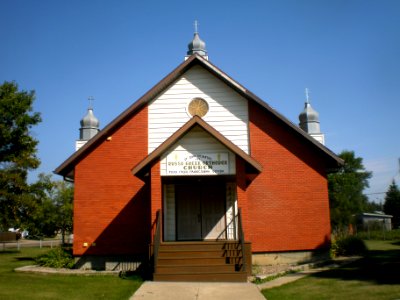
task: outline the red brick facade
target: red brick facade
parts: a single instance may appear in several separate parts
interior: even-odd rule
[[[151,179],[150,183],[151,195],[151,199],[149,199],[151,203],[151,223],[152,227],[151,231],[152,237],[151,236],[152,241],[155,234],[156,229],[157,217],[157,211],[161,212],[162,206],[162,185],[160,173],[160,163],[159,161],[153,165],[150,172]]]
[[[87,255],[124,255],[147,254],[152,237],[157,211],[163,208],[163,188],[160,173],[160,156],[169,146],[162,145],[148,155],[148,105],[151,100],[191,65],[202,64],[206,68],[210,68],[209,64],[203,63],[201,58],[192,56],[109,125],[59,167],[56,172],[75,181],[74,215],[74,254],[78,256]],[[252,242],[252,252],[270,252],[312,250],[329,245],[330,237],[330,224],[327,182],[327,169],[341,163],[335,155],[289,122],[252,94],[243,95],[248,101],[248,134],[250,154],[245,153],[230,141],[222,144],[236,149],[236,187],[237,205],[241,208],[243,225],[246,241]],[[145,171],[132,174],[132,167]],[[214,137],[221,134],[209,127],[208,132],[214,132]],[[232,176],[227,177],[227,182],[232,182]],[[148,159],[145,167],[140,165]],[[220,70],[213,75],[220,76]],[[232,84],[231,88],[236,89],[236,85]],[[239,89],[238,93],[246,93]]]
[[[78,163],[75,168],[74,222],[74,255],[93,254],[97,255],[132,254],[146,253],[150,239],[151,208],[149,198],[150,190],[142,181],[131,174],[130,169],[147,155],[147,108],[144,108],[110,135],[110,140],[104,139]]]
[[[255,103],[249,102],[249,125],[251,148],[251,156],[263,165],[264,169],[248,187],[247,192],[249,216],[246,238],[252,242],[253,252],[308,250],[324,246],[330,243],[330,223],[328,194],[324,160],[318,152],[311,147],[308,141],[295,132],[287,130],[280,120],[263,110]]]
[[[324,161],[320,154],[307,145],[301,137],[292,131],[286,130],[281,121],[264,110],[260,109],[256,103],[249,102],[249,133],[251,156],[263,165],[264,170],[250,183],[246,180],[244,160],[238,158],[236,163],[237,199],[242,212],[243,226],[247,240],[252,242],[253,252],[264,252],[310,250],[325,246],[329,241],[330,232],[328,195]],[[147,109],[144,108],[111,135],[111,139],[102,141],[75,166],[74,235],[74,255],[92,254],[97,255],[142,254],[147,252],[157,211],[162,208],[162,187],[159,162],[153,165],[147,184],[133,176],[129,170],[147,155]]]

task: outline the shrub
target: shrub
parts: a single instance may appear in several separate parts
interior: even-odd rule
[[[59,268],[73,268],[74,264],[74,260],[72,254],[72,250],[61,247],[57,247],[42,255],[38,256],[35,260],[38,265],[46,267]]]
[[[361,238],[353,236],[346,236],[348,237],[339,238],[336,240],[332,241],[331,250],[331,255],[332,257],[343,256],[362,255],[366,253],[367,249],[367,248],[364,242]]]
[[[393,229],[395,230],[385,231],[381,230],[375,231],[359,231],[357,232],[357,236],[365,240],[400,240],[400,229]]]

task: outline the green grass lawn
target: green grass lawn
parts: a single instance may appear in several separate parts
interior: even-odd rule
[[[369,250],[367,255],[363,258],[351,264],[342,267],[311,275],[292,283],[279,287],[263,291],[264,296],[269,300],[286,300],[294,299],[298,300],[307,299],[348,299],[352,300],[361,299],[365,300],[372,299],[389,299],[391,300],[400,299],[400,241],[367,241],[366,244]]]
[[[22,248],[20,252],[14,251],[0,252],[0,299],[4,300],[8,299],[12,300],[23,299],[91,299],[128,299],[138,289],[142,282],[139,277],[130,277],[127,279],[123,279],[113,276],[85,276],[63,275],[48,275],[19,273],[12,271],[17,267],[34,264],[33,258],[38,255],[44,253],[50,249],[28,248]]]

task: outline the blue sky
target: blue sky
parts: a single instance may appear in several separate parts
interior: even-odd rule
[[[363,157],[366,168],[374,174],[367,192],[372,200],[379,202],[387,189],[393,178],[400,182],[399,170],[400,144],[399,132],[400,92],[400,0],[353,0],[211,1],[112,1],[2,0],[0,7],[0,82],[16,80],[21,90],[36,90],[35,110],[41,112],[44,121],[33,129],[33,133],[40,142],[38,149],[42,163],[38,171],[30,175],[32,181],[38,172],[50,173],[74,151],[75,140],[79,137],[79,122],[86,112],[89,96],[94,96],[94,111],[103,127],[183,61],[189,43],[193,35],[193,21],[198,19],[200,36],[207,44],[210,61],[295,123],[304,105],[304,89],[309,87],[311,104],[320,113],[321,129],[325,133],[326,145],[338,154],[343,150],[354,150],[357,156]]]

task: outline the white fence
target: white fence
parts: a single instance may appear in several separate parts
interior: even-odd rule
[[[39,240],[35,240],[21,239],[17,241],[14,241],[0,242],[0,251],[16,250],[20,250],[21,248],[32,247],[39,247],[37,248],[47,247],[52,248],[61,245],[62,242],[61,239]]]

